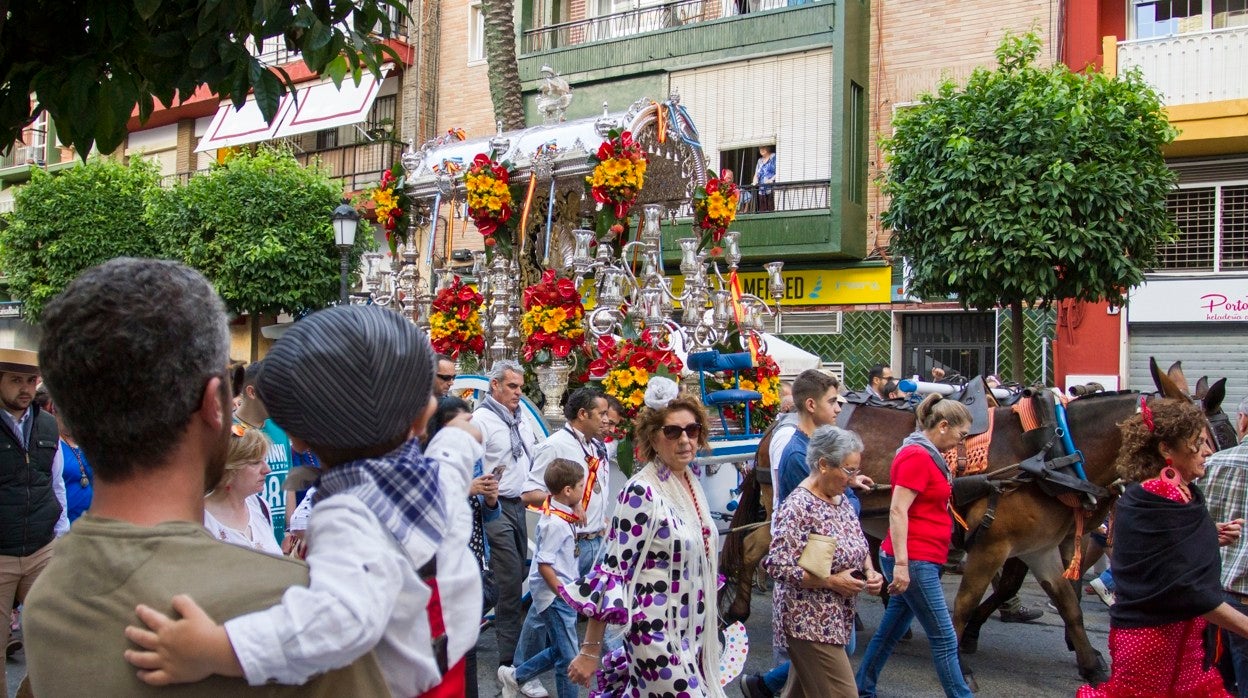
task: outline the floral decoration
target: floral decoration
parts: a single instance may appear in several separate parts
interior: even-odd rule
[[[483,153],[477,155],[464,176],[467,198],[468,212],[478,230],[485,238],[486,248],[492,248],[501,242],[505,244],[510,242],[509,236],[498,236],[500,229],[507,233],[506,226],[513,216],[514,199],[510,186],[512,171],[510,163],[498,163]]]
[[[704,187],[698,187],[693,195],[694,217],[694,231],[701,239],[701,248],[713,243],[712,255],[717,256],[722,253],[717,246],[723,236],[736,217],[739,199],[739,191],[737,185],[716,177],[712,173]]]
[[[640,144],[633,140],[632,132],[611,130],[608,138],[590,158],[590,162],[594,164],[593,172],[586,180],[594,199],[613,215],[615,221],[625,221],[644,184],[648,158]]]
[[[396,254],[398,242],[406,242],[412,203],[404,188],[405,177],[401,164],[396,164],[382,173],[380,183],[368,193],[368,200],[372,201],[377,222],[383,226],[391,254]]]
[[[541,281],[524,289],[522,299],[521,333],[524,338],[522,353],[525,362],[547,363],[554,358],[565,359],[575,352],[585,350],[584,309],[580,294],[570,278],[557,278],[554,269],[547,269],[543,274]]]
[[[461,353],[481,355],[484,350],[484,335],[480,315],[483,297],[476,289],[462,282],[459,276],[455,276],[452,285],[439,292],[433,301],[430,316],[430,338],[433,348],[439,353],[458,359]]]
[[[739,389],[757,391],[762,395],[761,399],[751,404],[751,430],[762,432],[776,419],[780,402],[780,368],[771,356],[760,351],[757,356],[757,366],[736,372],[728,371],[707,377],[707,391],[734,388],[734,374],[739,374]],[[743,417],[743,406],[738,404],[724,405],[724,415],[729,419],[738,419]]]
[[[626,438],[632,438],[634,421],[644,402],[645,392],[651,377],[664,372],[677,375],[683,370],[683,364],[675,352],[669,349],[656,349],[644,337],[639,340],[618,340],[609,335],[598,338],[597,348],[599,356],[589,364],[590,379],[600,380],[603,392],[617,399],[625,409],[620,428]]]

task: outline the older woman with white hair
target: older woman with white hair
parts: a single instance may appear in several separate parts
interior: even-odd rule
[[[784,695],[791,697],[857,696],[853,671],[845,647],[852,638],[856,596],[865,589],[878,594],[884,579],[871,565],[868,546],[852,506],[844,494],[851,480],[859,474],[863,443],[855,433],[835,426],[817,426],[810,438],[806,458],[811,472],[785,500],[776,514],[770,551],[763,564],[776,582],[773,621],[775,647],[787,647],[792,667]],[[826,567],[810,571],[818,559]],[[808,545],[813,548],[803,561]]]

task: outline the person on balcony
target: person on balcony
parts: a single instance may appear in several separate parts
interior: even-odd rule
[[[755,210],[761,212],[775,210],[775,197],[772,185],[776,182],[777,172],[776,157],[772,146],[760,146],[759,151],[760,158],[756,166],[754,184],[757,189],[757,204]]]

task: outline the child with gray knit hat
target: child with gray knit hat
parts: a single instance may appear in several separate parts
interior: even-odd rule
[[[147,683],[191,682],[213,673],[245,677],[252,686],[268,683],[300,684],[315,675],[346,664],[373,648],[393,696],[463,696],[465,654],[476,645],[482,598],[479,568],[467,550],[472,524],[467,492],[474,463],[482,456],[481,436],[465,415],[441,429],[423,453],[418,438],[436,405],[431,393],[435,357],[426,334],[395,312],[371,306],[342,306],[318,312],[295,324],[268,352],[258,390],[273,420],[288,433],[295,448],[311,448],[327,468],[317,482],[308,534],[309,587],[288,589],[281,604],[217,625],[185,597],[174,605],[184,618],[175,622],[146,607],[139,607],[140,618],[157,632],[128,628],[126,635],[146,650],[127,654]]]

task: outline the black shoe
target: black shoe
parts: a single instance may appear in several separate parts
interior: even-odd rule
[[[1018,609],[1011,611],[1002,609],[999,613],[1000,622],[1011,623],[1030,623],[1040,618],[1044,615],[1043,611],[1029,608],[1025,606],[1019,606]]]
[[[8,642],[6,648],[6,659],[10,659],[14,657],[15,654],[23,648],[23,642],[19,634],[19,636],[11,638]]]
[[[757,674],[744,674],[740,681],[740,685],[742,693],[746,698],[773,698],[773,695],[764,683],[761,675]]]

